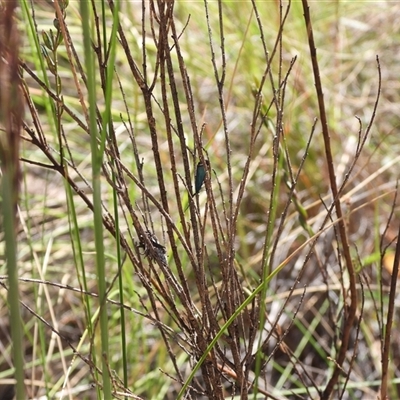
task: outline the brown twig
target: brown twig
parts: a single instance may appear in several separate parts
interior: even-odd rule
[[[396,297],[396,289],[397,285],[400,261],[400,223],[399,226],[399,231],[397,236],[397,240],[394,261],[391,277],[387,318],[384,340],[384,345],[382,355],[382,375],[381,382],[380,399],[383,400],[388,399],[388,386],[389,370],[390,348],[392,329],[395,305]]]
[[[317,56],[317,52],[314,39],[309,7],[307,0],[302,0],[305,21],[307,29],[308,39],[315,84],[318,100],[320,121],[321,120],[323,138],[331,189],[335,208],[338,219],[338,228],[344,257],[349,276],[350,288],[350,303],[346,311],[345,322],[341,338],[341,346],[337,356],[333,373],[320,399],[329,399],[338,380],[346,355],[354,322],[356,317],[357,305],[356,277],[355,270],[351,257],[348,239],[342,211],[336,179],[333,156],[331,147],[329,130],[321,81]]]

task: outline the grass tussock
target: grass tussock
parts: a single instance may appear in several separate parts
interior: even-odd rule
[[[396,74],[396,22],[400,9],[395,3],[380,3],[373,14],[366,3],[345,3],[269,2],[71,2],[58,0],[53,3],[21,1],[13,13],[22,39],[15,68],[26,111],[17,130],[21,139],[20,159],[21,177],[16,228],[10,230],[19,247],[10,250],[5,222],[0,244],[5,253],[0,270],[0,295],[6,307],[1,308],[0,394],[21,391],[24,398],[91,399],[194,399],[395,398],[400,395],[396,289],[399,262],[397,178],[398,163],[398,80]],[[11,145],[7,122],[14,111],[7,109],[1,96],[1,150]],[[17,311],[23,346],[10,336]],[[8,157],[1,151],[2,185],[6,183]],[[6,222],[8,193],[3,190],[1,199]],[[0,68],[0,78],[11,85],[14,80]],[[12,51],[0,47],[2,60]]]

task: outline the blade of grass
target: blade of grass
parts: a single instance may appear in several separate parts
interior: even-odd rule
[[[94,55],[91,38],[91,15],[89,11],[88,2],[82,1],[80,7],[82,19],[83,37],[83,41],[85,53],[85,61],[89,102],[90,137],[92,164],[93,194],[94,218],[97,278],[99,293],[100,319],[101,343],[103,383],[103,394],[104,398],[112,398],[111,391],[111,380],[108,362],[109,348],[108,316],[105,302],[106,298],[106,285],[103,228],[102,215],[101,192],[101,184],[100,177],[102,164],[103,154],[98,147],[97,123],[96,118],[96,71],[94,63]],[[104,130],[102,131],[103,137],[101,141],[104,142]]]
[[[119,23],[119,18],[120,2],[117,0],[114,2],[113,17],[113,22],[110,40],[108,42],[106,35],[106,15],[103,1],[103,8],[104,46],[109,42],[109,48],[105,48],[104,54],[109,54],[109,59],[106,63],[106,85],[105,96],[106,106],[103,115],[103,129],[105,138],[107,125],[111,134],[114,130],[112,122],[112,102],[114,69],[116,54],[116,47],[118,43],[117,38],[117,31]],[[124,304],[124,290],[123,277],[121,271],[123,262],[120,241],[119,217],[118,208],[118,196],[116,190],[113,190],[114,215],[116,230],[116,235],[118,270],[119,300],[121,304]],[[125,318],[125,311],[122,306],[120,310],[121,316],[121,338],[123,369],[123,382],[125,387],[128,387],[128,369],[127,348]],[[115,175],[113,172],[113,181],[116,187]],[[103,146],[100,152],[104,152],[104,141]]]
[[[15,370],[16,386],[16,398],[19,399],[25,398],[24,377],[24,365],[23,354],[21,317],[19,299],[18,271],[17,258],[17,243],[15,235],[15,210],[14,203],[12,199],[16,198],[15,189],[13,182],[13,171],[9,170],[4,172],[2,179],[1,192],[3,203],[3,218],[5,238],[5,254],[7,261],[7,270],[9,282],[8,295],[8,301],[10,312],[10,320],[12,343],[13,358]]]
[[[24,361],[23,330],[21,322],[21,313],[19,300],[20,296],[18,278],[17,247],[17,210],[21,172],[19,166],[20,139],[23,115],[23,105],[20,76],[18,72],[19,56],[19,46],[20,38],[16,24],[15,11],[17,7],[17,1],[9,1],[4,4],[0,14],[0,79],[1,83],[0,98],[0,124],[1,128],[0,145],[0,163],[3,174],[0,191],[2,203],[5,246],[5,254],[9,284],[7,296],[8,300],[9,316],[11,331],[13,361],[15,369],[16,387],[16,399],[26,398],[24,379]]]
[[[37,30],[37,25],[35,22],[33,17],[34,13],[34,9],[31,3],[24,0],[20,2],[20,3],[24,20],[28,27],[26,31],[29,40],[30,48],[35,50],[31,53],[36,55],[31,59],[35,66],[35,71],[41,71],[40,77],[45,83],[47,87],[51,87],[48,76],[48,72],[42,51]],[[55,107],[49,96],[48,96],[43,89],[40,97],[46,110],[48,124],[52,125],[48,132],[56,132],[55,125],[56,127],[56,122]],[[32,14],[30,11],[30,6],[32,11]]]

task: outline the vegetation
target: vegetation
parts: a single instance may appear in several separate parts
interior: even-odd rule
[[[396,27],[400,4],[384,3],[352,2],[288,2],[80,1],[57,0],[52,2],[0,1],[0,154],[2,171],[0,297],[7,306],[0,309],[0,397],[39,399],[248,399],[323,399],[396,398],[400,396],[399,313],[395,305],[399,262],[397,186],[400,144],[395,133],[399,129]]]

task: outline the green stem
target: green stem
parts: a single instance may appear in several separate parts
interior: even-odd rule
[[[90,2],[82,1],[80,3],[82,20],[83,34],[83,40],[85,52],[85,62],[89,103],[90,140],[91,144],[93,191],[94,225],[96,256],[96,266],[99,297],[99,310],[101,341],[103,383],[103,398],[108,399],[112,398],[112,389],[110,371],[108,360],[109,358],[109,341],[108,318],[106,304],[106,282],[102,215],[101,192],[101,185],[100,176],[102,163],[103,153],[98,146],[97,124],[96,117],[96,74],[90,30],[90,25],[91,17],[88,6]]]
[[[5,250],[7,262],[7,269],[9,285],[8,292],[8,302],[10,313],[10,321],[12,344],[12,351],[15,370],[16,388],[16,398],[21,399],[26,398],[24,379],[24,367],[22,331],[20,307],[17,262],[17,244],[15,234],[15,205],[13,201],[16,197],[14,181],[14,172],[11,165],[3,173],[1,189],[2,187],[3,211],[3,219],[5,235]]]

